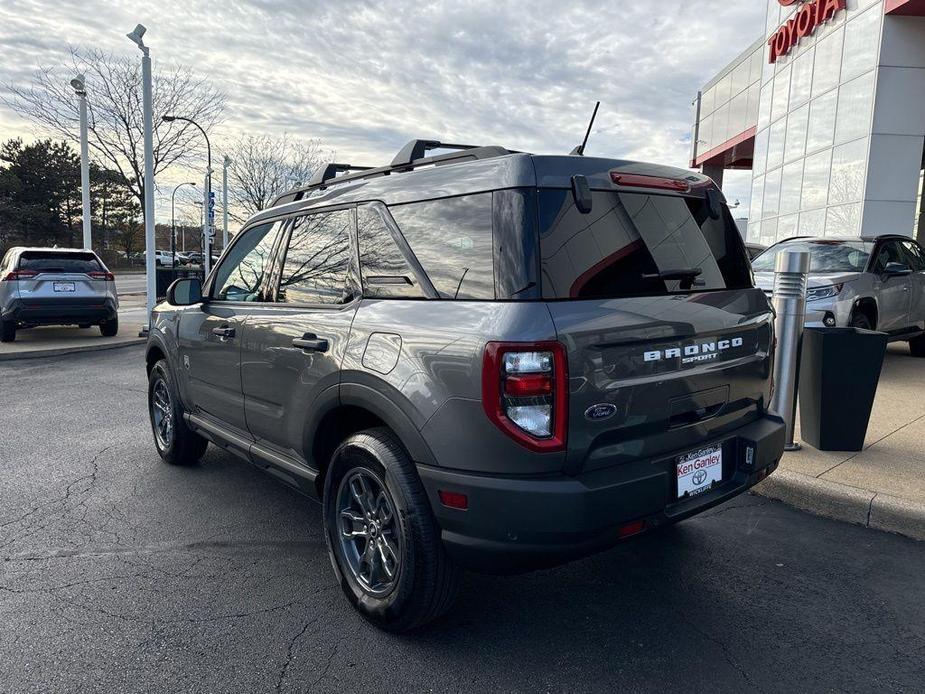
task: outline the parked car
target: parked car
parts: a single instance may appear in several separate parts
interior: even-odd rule
[[[206,281],[178,279],[154,311],[147,349],[150,419],[157,451],[167,463],[194,464],[212,441],[321,501],[331,562],[346,597],[365,618],[384,629],[404,631],[446,612],[456,595],[462,569],[499,573],[549,566],[607,548],[627,537],[682,520],[742,493],[775,470],[784,448],[783,422],[766,409],[772,392],[772,313],[765,294],[754,287],[745,248],[720,192],[708,178],[686,170],[582,156],[537,156],[484,146],[428,157],[440,143],[413,140],[389,166],[334,177],[345,165],[322,166],[307,187],[283,196],[244,225]]]
[[[764,245],[752,242],[746,242],[745,245],[746,250],[750,259],[753,260],[760,255],[768,248]]]
[[[775,262],[778,254],[785,251],[808,251],[811,255],[811,267],[808,281],[806,325],[813,327],[854,327],[885,331],[891,341],[909,341],[912,354],[925,358],[925,251],[917,241],[905,236],[888,236],[837,239],[808,237],[788,239],[775,244],[753,262],[757,284],[770,296],[773,291]]]
[[[77,249],[13,247],[7,252],[0,263],[0,341],[9,342],[15,341],[17,330],[43,325],[77,325],[82,328],[98,325],[103,336],[112,337],[118,333],[118,299],[114,277],[99,257],[92,251]]]

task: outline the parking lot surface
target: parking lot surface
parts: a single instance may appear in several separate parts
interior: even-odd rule
[[[332,577],[321,530],[319,507],[239,460],[212,447],[198,468],[164,466],[154,451],[146,416],[142,347],[0,364],[0,691],[166,691],[731,691],[921,691],[925,676],[925,544],[804,514],[770,500],[745,496],[680,525],[564,567],[516,577],[467,576],[458,606],[448,617],[412,635],[396,637],[372,629],[348,607]]]

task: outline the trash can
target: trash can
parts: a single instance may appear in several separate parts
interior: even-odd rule
[[[156,268],[156,293],[158,300],[163,299],[169,286],[177,279],[195,277],[201,277],[201,271],[176,267],[178,268]]]
[[[831,451],[862,451],[886,349],[887,337],[885,333],[852,328],[807,328],[803,335],[799,385],[801,440],[820,450]]]

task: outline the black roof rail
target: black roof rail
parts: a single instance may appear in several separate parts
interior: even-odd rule
[[[309,181],[308,186],[310,187],[323,185],[327,182],[335,178],[338,173],[353,171],[367,171],[373,168],[373,167],[336,163],[330,162],[322,165],[316,170]]]
[[[447,149],[466,150],[479,148],[475,145],[444,143],[435,140],[415,139],[408,142],[393,159],[391,163],[391,167],[400,167],[407,166],[416,161],[424,158],[427,151],[435,149]]]

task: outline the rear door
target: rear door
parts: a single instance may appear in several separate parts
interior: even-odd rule
[[[567,347],[570,387],[567,469],[577,472],[694,448],[759,416],[769,397],[771,318],[766,296],[753,287],[747,257],[737,230],[724,204],[720,214],[703,198],[640,192],[594,191],[592,212],[581,214],[568,190],[539,190],[539,206],[542,289],[561,341]]]
[[[179,355],[188,404],[196,414],[203,415],[241,433],[247,432],[244,414],[244,399],[241,383],[240,361],[242,336],[244,321],[249,314],[267,302],[268,274],[272,266],[273,251],[284,222],[268,222],[239,233],[220,266],[216,268],[207,299],[199,306],[181,313],[179,330]]]
[[[89,252],[73,252],[49,250],[23,251],[17,264],[19,297],[26,304],[38,306],[95,306],[104,304],[107,296],[106,272],[95,255]]]
[[[257,444],[300,461],[306,454],[303,436],[306,423],[319,398],[336,397],[340,366],[360,297],[355,258],[355,208],[350,206],[330,209],[297,217],[287,231],[280,255],[280,268],[274,275],[272,301],[254,308],[247,318],[242,346],[242,383],[247,426]]]
[[[888,263],[909,264],[898,240],[889,239],[880,242],[873,261],[872,272],[877,276],[875,280],[878,308],[878,320],[877,329],[886,332],[897,332],[908,328],[911,300],[912,276],[892,276],[883,274]]]

